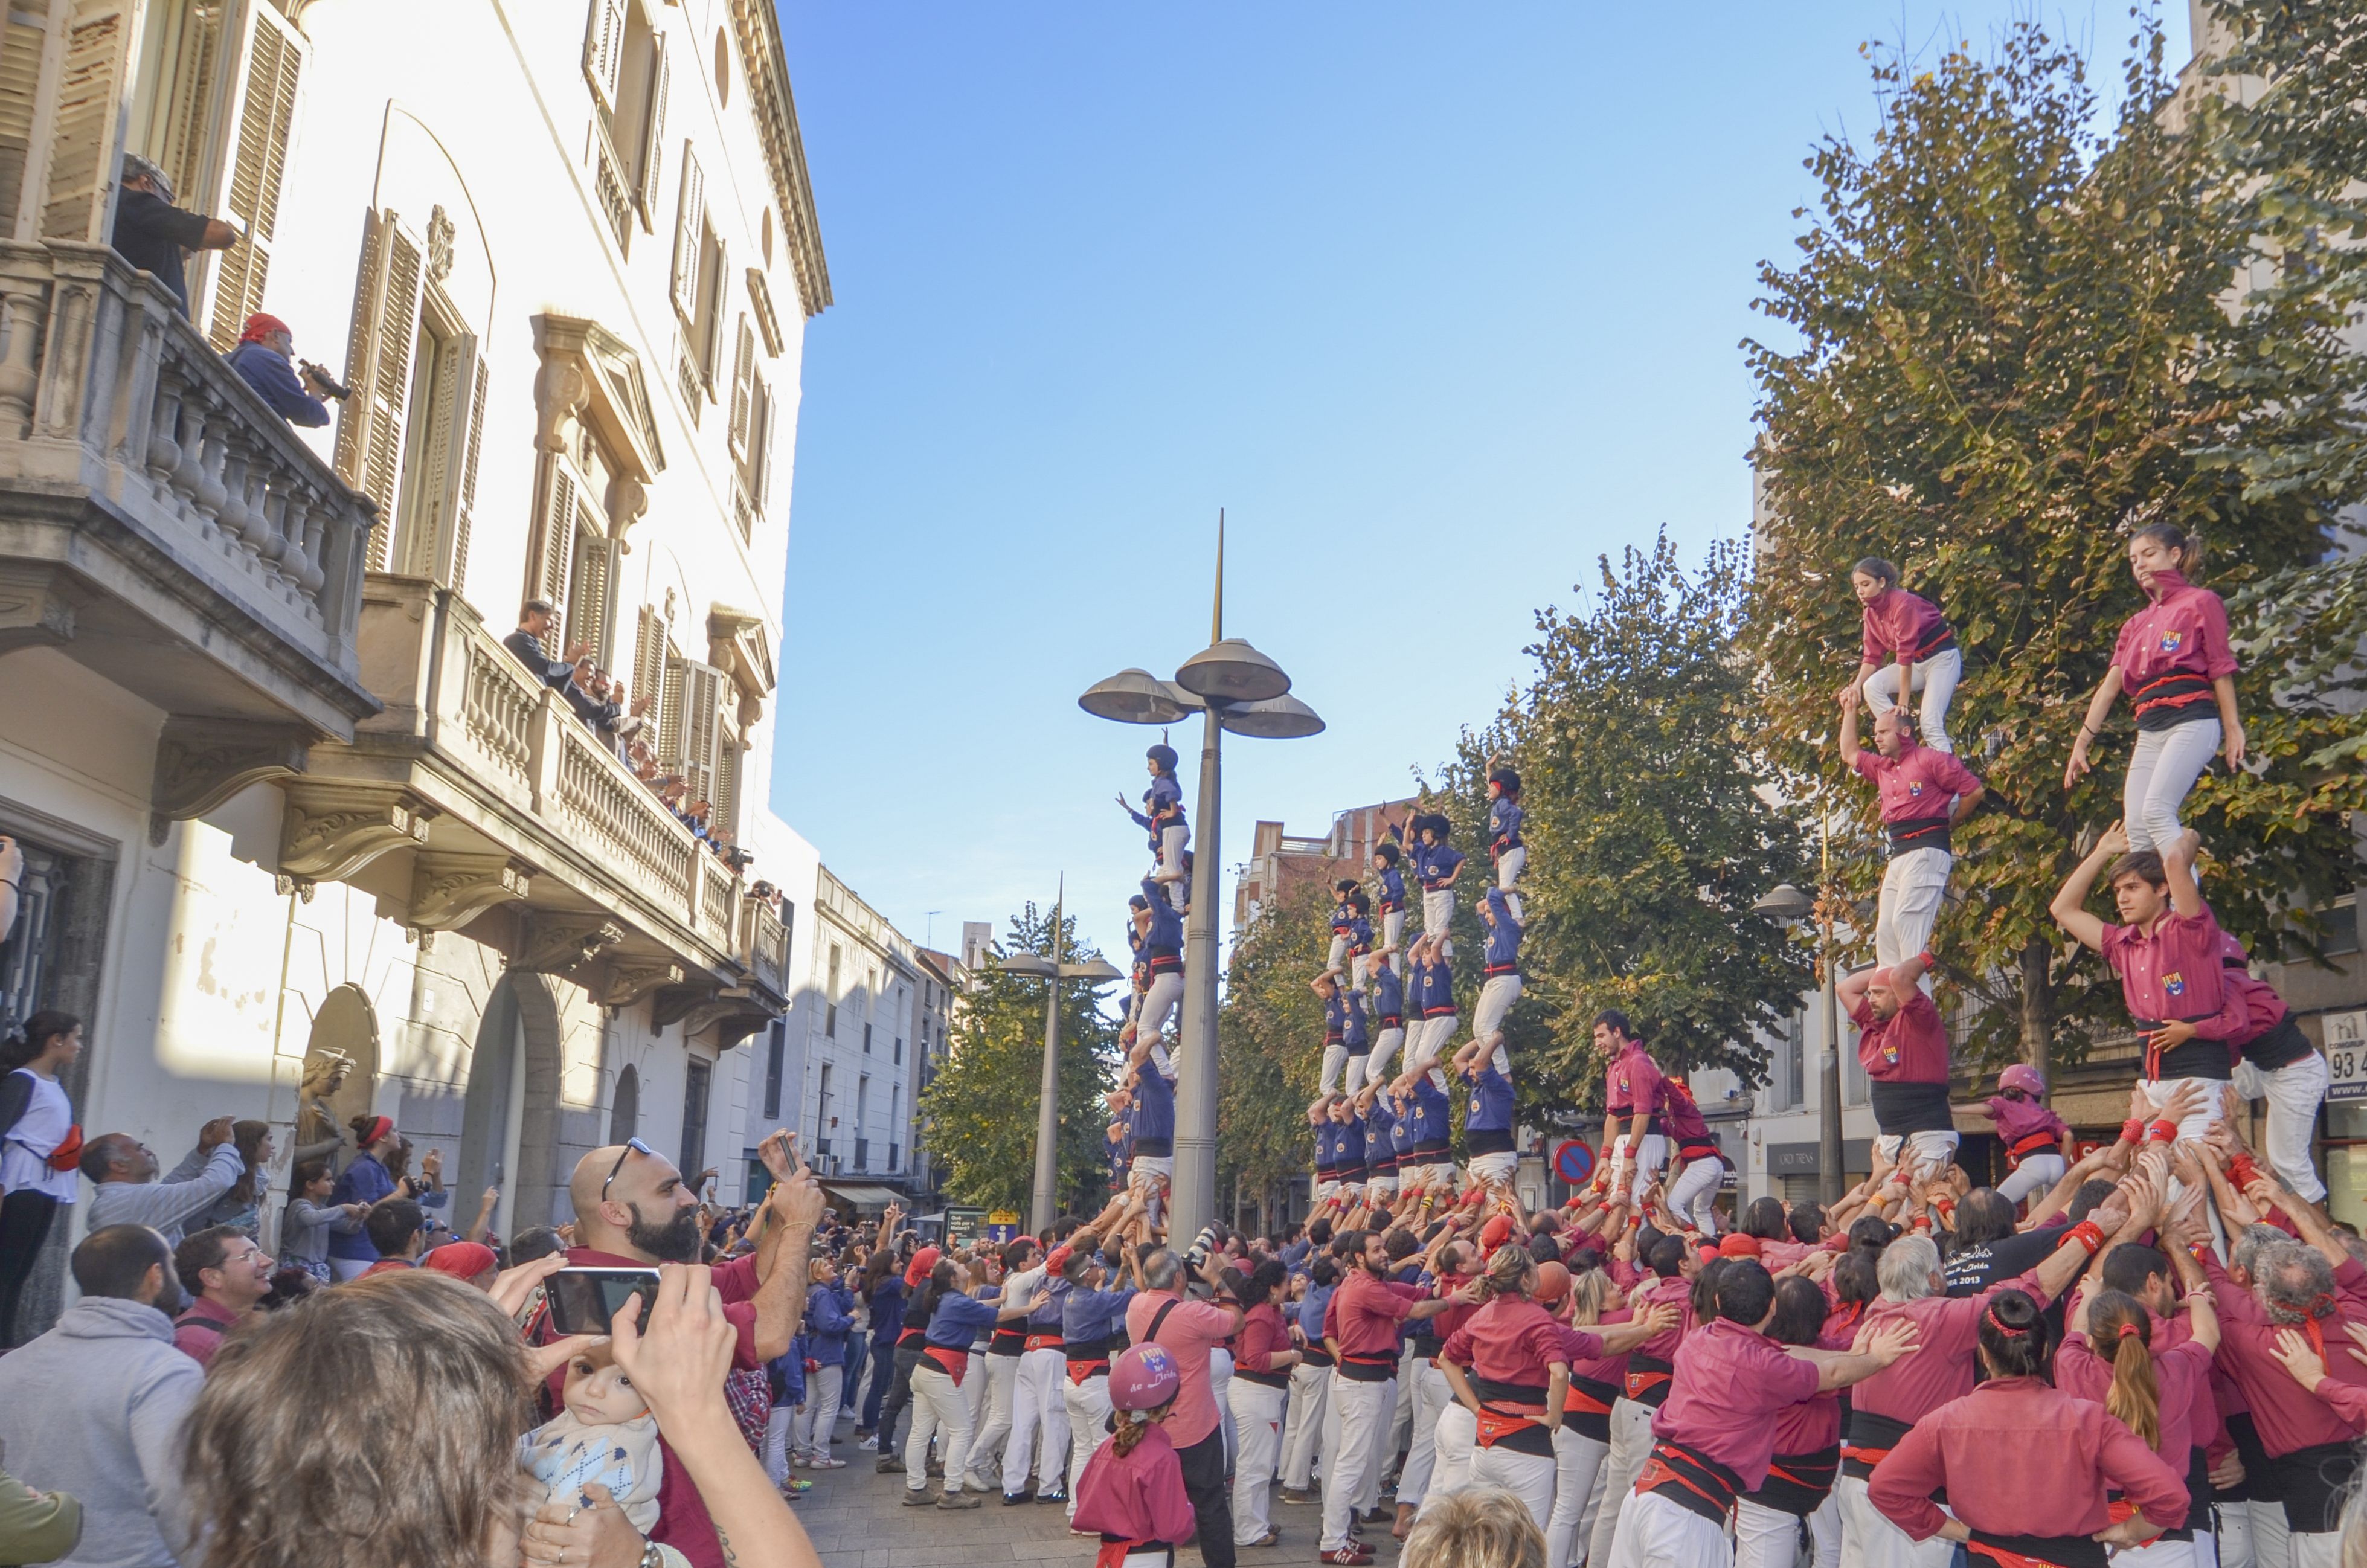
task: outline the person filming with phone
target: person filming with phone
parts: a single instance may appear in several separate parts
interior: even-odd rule
[[[704,1240],[697,1192],[671,1161],[637,1138],[585,1153],[569,1183],[578,1243],[565,1253],[568,1269],[630,1270],[698,1262]],[[762,1142],[758,1153],[776,1179],[764,1204],[764,1233],[755,1251],[712,1269],[712,1280],[734,1335],[731,1369],[755,1371],[787,1350],[805,1308],[808,1252],[824,1204],[822,1190],[794,1154],[792,1134],[776,1131]],[[593,1506],[573,1512],[545,1509],[542,1529],[529,1533],[528,1560],[560,1562],[561,1555],[537,1557],[536,1538],[555,1535],[563,1540],[563,1562],[601,1567],[638,1562],[645,1543],[613,1499],[596,1490]],[[726,1559],[707,1505],[691,1474],[661,1440],[658,1519],[647,1540],[679,1551],[694,1568],[725,1568]],[[554,1403],[562,1400],[563,1368],[550,1387]],[[579,1324],[545,1324],[541,1338]],[[565,1274],[550,1279],[555,1297]]]

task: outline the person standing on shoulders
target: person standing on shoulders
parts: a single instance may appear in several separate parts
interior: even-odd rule
[[[1874,750],[1870,753],[1859,745],[1857,710],[1853,703],[1843,707],[1838,746],[1842,765],[1874,783],[1890,854],[1877,903],[1875,935],[1876,963],[1889,968],[1928,949],[1953,868],[1953,832],[1977,810],[1985,791],[1982,783],[1951,754],[1918,744],[1913,721],[1897,708],[1875,720]]]

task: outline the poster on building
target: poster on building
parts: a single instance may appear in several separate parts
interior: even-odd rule
[[[986,1215],[986,1233],[989,1240],[998,1244],[1006,1244],[1018,1238],[1022,1216],[1016,1211],[1006,1210],[996,1210]]]
[[[945,1211],[945,1244],[949,1248],[966,1247],[980,1239],[987,1213],[983,1208],[948,1206]]]
[[[2367,1009],[2324,1015],[2321,1021],[2328,1065],[2328,1100],[2367,1099]]]

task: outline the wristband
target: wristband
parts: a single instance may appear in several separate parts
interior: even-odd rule
[[[2229,1161],[2228,1171],[2239,1190],[2259,1178],[2260,1174],[2255,1162],[2248,1153],[2239,1153]]]
[[[1911,1228],[1920,1231],[1928,1231],[1931,1225],[1931,1221],[1928,1213],[1918,1213],[1910,1222]]]
[[[2177,1124],[2165,1119],[2156,1119],[2146,1128],[2145,1142],[2148,1143],[2169,1143],[2176,1142],[2178,1135]]]
[[[2213,1256],[2210,1244],[2206,1242],[2197,1242],[2189,1244],[2187,1250],[2191,1258],[2200,1267]],[[2207,1284],[2196,1287],[2187,1292],[2190,1297],[2208,1291],[2209,1288]]]
[[[2144,1141],[2146,1127],[2144,1119],[2133,1116],[2123,1124],[2120,1135],[2120,1142],[2136,1143]]]
[[[2066,1242],[2078,1242],[2091,1259],[2101,1249],[2105,1239],[2100,1227],[2091,1221],[2083,1221],[2066,1233]]]
[[[1935,1200],[1932,1206],[1943,1217],[1953,1217],[1954,1207],[1954,1201],[1944,1197]]]

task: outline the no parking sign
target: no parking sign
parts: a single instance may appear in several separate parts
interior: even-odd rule
[[[1557,1173],[1565,1183],[1573,1187],[1581,1185],[1591,1178],[1595,1165],[1595,1153],[1591,1145],[1581,1140],[1569,1140],[1560,1144],[1555,1152],[1554,1162]]]

